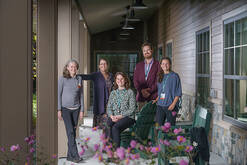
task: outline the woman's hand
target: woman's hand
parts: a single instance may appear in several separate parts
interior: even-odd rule
[[[58,118],[59,120],[63,120],[62,115],[62,113],[60,109],[58,112]]]
[[[114,123],[115,121],[116,123],[116,116],[111,115],[110,117]]]
[[[115,116],[111,116],[112,121],[115,122],[116,122],[123,118],[123,116],[122,115],[119,115]]]
[[[175,104],[172,103],[168,108],[169,111],[171,111],[175,108]]]
[[[168,110],[172,111],[175,107],[178,100],[179,100],[179,96],[175,96],[175,98],[172,103],[168,108]]]
[[[79,116],[80,114],[80,121],[81,119],[82,121],[84,114],[81,110]]]
[[[152,104],[155,104],[158,100],[159,97],[158,97],[154,100],[152,100]]]
[[[146,88],[141,90],[142,95],[144,98],[148,98],[150,95],[149,91],[150,89],[151,88]]]
[[[123,118],[123,116],[122,115],[118,115],[116,116],[117,120],[119,120]]]

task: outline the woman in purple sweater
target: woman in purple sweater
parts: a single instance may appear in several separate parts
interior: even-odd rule
[[[112,74],[108,72],[108,63],[106,59],[101,58],[99,61],[99,70],[100,71],[89,74],[80,74],[83,80],[92,80],[94,85],[94,93],[93,112],[94,115],[93,120],[93,127],[99,126],[100,129],[104,128],[103,125],[103,123],[106,119],[106,107],[110,93],[112,89],[113,83],[113,78]]]

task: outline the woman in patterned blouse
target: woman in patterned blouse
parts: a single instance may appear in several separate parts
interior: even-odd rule
[[[134,92],[129,88],[130,86],[130,82],[128,78],[125,74],[121,72],[117,72],[115,76],[114,90],[111,92],[108,103],[107,108],[108,119],[107,122],[108,129],[107,134],[108,134],[108,138],[112,139],[116,146],[117,147],[121,146],[120,145],[120,136],[121,132],[135,123],[134,116],[134,112],[136,108],[136,104]]]

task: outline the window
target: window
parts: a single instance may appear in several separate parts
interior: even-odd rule
[[[117,72],[123,72],[127,74],[131,81],[133,80],[133,76],[135,67],[137,60],[137,53],[97,53],[97,64],[100,58],[104,58],[108,60],[110,64],[110,66],[109,71],[114,74]],[[97,65],[98,67],[98,64]]]
[[[240,125],[247,127],[247,12],[246,12],[224,21],[224,113],[226,117],[230,117],[230,119],[234,119]]]
[[[158,49],[157,60],[160,61],[163,57],[163,47],[161,43],[158,47]]]
[[[210,44],[209,35],[209,27],[206,28],[201,30],[197,32],[196,33],[196,104],[198,104],[204,107],[208,107],[208,99],[210,92],[210,69],[209,65],[210,61],[210,49],[209,42]]]
[[[172,42],[168,42],[166,45],[166,57],[169,57],[172,61]]]

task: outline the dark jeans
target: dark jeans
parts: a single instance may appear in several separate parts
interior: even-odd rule
[[[78,122],[79,112],[80,112],[80,108],[75,110],[70,110],[66,108],[62,107],[62,115],[64,122],[66,130],[68,141],[68,145],[67,160],[68,158],[72,159],[76,159],[80,158],[78,152],[77,145],[75,140],[76,136],[76,130]]]
[[[172,111],[168,110],[168,107],[165,107],[157,105],[156,114],[156,121],[159,125],[160,126],[164,125],[164,124],[167,118],[167,122],[169,122],[173,127],[176,123],[176,118],[177,114],[174,116],[172,115]],[[177,111],[176,112],[178,111],[176,106],[173,111]]]
[[[116,146],[116,147],[120,147],[120,136],[121,132],[125,130],[127,128],[128,128],[135,123],[135,120],[131,118],[127,117],[125,117],[116,122],[113,122],[111,118],[109,117],[107,121],[107,125],[108,127],[107,132],[107,136],[112,139]]]

